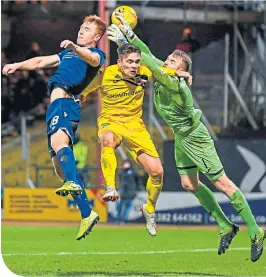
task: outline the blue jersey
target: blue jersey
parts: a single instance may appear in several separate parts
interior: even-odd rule
[[[81,93],[95,77],[97,73],[100,68],[105,62],[106,57],[104,52],[97,48],[87,48],[91,51],[100,54],[100,63],[98,67],[93,67],[89,64],[83,60],[72,50],[67,49],[58,54],[59,60],[60,58],[60,63],[58,68],[51,78],[48,83],[48,92],[50,95],[54,87],[59,87],[63,89],[73,95],[77,95]]]

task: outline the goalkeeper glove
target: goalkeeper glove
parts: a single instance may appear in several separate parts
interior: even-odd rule
[[[116,18],[122,23],[119,25],[118,26],[119,28],[126,37],[129,42],[130,42],[136,38],[136,36],[129,24],[126,22],[122,15],[123,14],[118,11],[115,14]]]
[[[107,30],[107,38],[112,41],[116,43],[119,47],[120,46],[125,43],[128,43],[127,39],[125,37],[121,31],[118,27],[117,25],[113,24],[109,26]]]

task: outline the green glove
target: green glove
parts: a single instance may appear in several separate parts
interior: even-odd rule
[[[118,10],[115,15],[116,17],[121,23],[122,24],[118,25],[119,28],[126,37],[129,42],[130,42],[135,39],[136,36],[129,24],[126,22],[122,15]]]
[[[116,43],[119,47],[120,46],[125,43],[128,43],[127,39],[125,37],[117,25],[113,24],[109,26],[107,30],[107,38],[112,41]]]

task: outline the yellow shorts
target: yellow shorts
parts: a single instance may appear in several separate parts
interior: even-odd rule
[[[150,156],[158,158],[159,157],[158,153],[142,119],[132,121],[128,122],[121,122],[114,119],[108,118],[100,118],[98,121],[98,137],[103,132],[108,130],[112,132],[121,140],[122,144],[127,152],[131,155],[133,159],[137,162],[137,158],[141,153],[145,153]]]

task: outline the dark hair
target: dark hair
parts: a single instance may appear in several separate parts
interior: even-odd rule
[[[136,53],[141,54],[141,53],[140,49],[136,46],[132,44],[128,43],[126,43],[122,44],[117,50],[118,56],[120,58],[122,56],[127,55],[125,54]]]
[[[191,70],[192,65],[192,61],[188,54],[183,51],[182,51],[178,49],[177,49],[173,52],[173,56],[177,57],[181,57],[184,62],[186,66],[186,71],[190,72]]]

